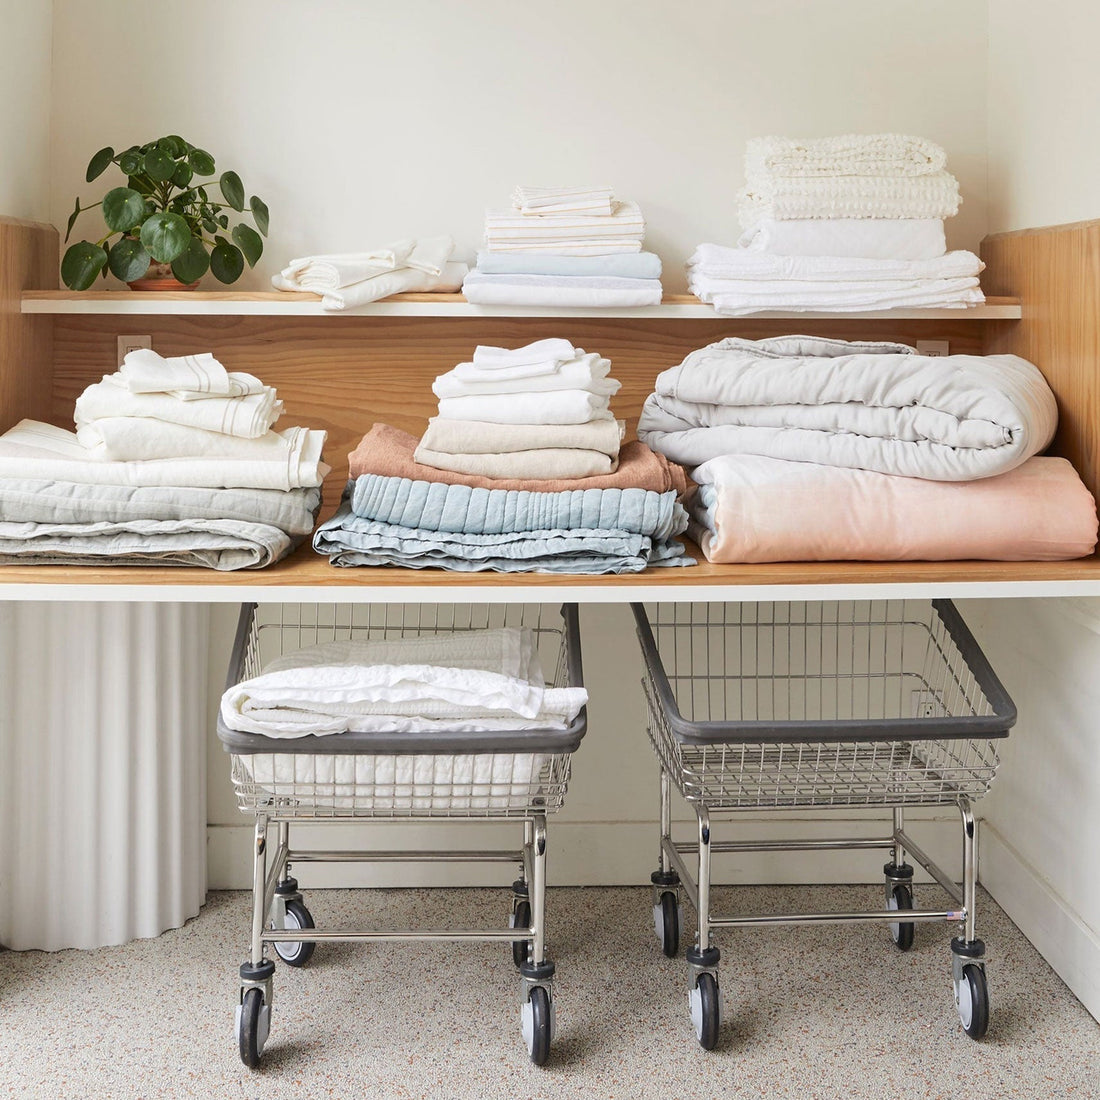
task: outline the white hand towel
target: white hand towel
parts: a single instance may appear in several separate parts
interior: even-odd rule
[[[757,252],[786,256],[843,257],[891,260],[925,260],[940,257],[946,253],[944,222],[938,218],[913,219],[899,218],[830,218],[781,220],[766,218],[744,232],[739,241],[741,247]]]
[[[446,418],[472,420],[510,424],[575,424],[584,423],[599,416],[610,417],[608,397],[581,390],[560,390],[544,393],[527,393],[499,395],[475,395],[440,399],[439,404],[439,415]]]
[[[353,309],[399,293],[422,292],[453,292],[459,289],[468,271],[467,264],[455,262],[445,262],[442,275],[431,275],[421,270],[407,267],[375,276],[355,284],[325,293],[321,303],[323,309],[333,311]],[[275,276],[272,283],[279,289],[289,289],[279,283],[279,276]]]
[[[281,272],[283,279],[302,290],[320,293],[345,287],[382,273],[403,266],[416,245],[414,239],[404,239],[378,249],[356,253],[318,255],[294,259]]]
[[[435,396],[442,398],[457,397],[475,394],[542,392],[570,389],[584,390],[611,397],[622,387],[618,381],[608,378],[611,362],[592,352],[562,364],[554,373],[522,378],[495,378],[467,380],[453,370],[436,378],[432,386]]]
[[[118,372],[122,383],[133,393],[163,393],[177,391],[193,392],[197,394],[229,397],[241,395],[233,392],[229,374],[221,363],[210,353],[205,353],[166,358],[148,348],[139,348],[127,353]]]
[[[516,349],[509,349],[493,346],[477,345],[472,358],[472,364],[480,368],[509,367],[528,365],[539,365],[550,362],[558,365],[574,358],[578,352],[569,341],[562,338],[548,338],[533,342]]]
[[[142,417],[250,438],[263,435],[281,415],[283,408],[273,388],[267,387],[260,393],[237,398],[210,398],[199,401],[182,401],[163,393],[131,393],[116,374],[103,377],[102,381],[87,387],[75,403],[75,420],[78,427],[102,417]]]

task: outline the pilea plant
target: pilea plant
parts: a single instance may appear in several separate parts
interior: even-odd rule
[[[85,177],[90,183],[115,163],[127,177],[127,184],[109,190],[100,202],[82,207],[79,198],[67,224],[66,243],[79,214],[99,206],[109,232],[96,242],[81,241],[67,248],[61,264],[61,278],[72,290],[88,290],[98,276],[110,272],[127,283],[143,278],[152,264],[170,265],[171,272],[182,284],[193,284],[209,270],[221,283],[232,283],[243,273],[245,260],[252,268],[261,255],[269,223],[268,207],[256,196],[249,197],[248,206],[259,233],[246,223],[237,223],[229,232],[230,218],[226,211],[245,212],[245,191],[239,175],[226,170],[216,181],[199,182],[217,171],[212,155],[173,134],[116,154],[110,146],[99,150],[90,160]],[[217,201],[211,193],[216,185],[222,201]]]

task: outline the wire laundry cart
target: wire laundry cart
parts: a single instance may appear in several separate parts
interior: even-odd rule
[[[241,968],[236,1030],[242,1060],[253,1069],[259,1064],[270,1029],[275,965],[266,955],[268,944],[288,966],[305,966],[318,943],[333,941],[509,941],[521,984],[521,1028],[532,1060],[544,1064],[554,1033],[553,964],[546,954],[545,912],[547,815],[563,805],[572,756],[587,728],[584,708],[566,730],[450,730],[403,734],[352,733],[281,740],[230,730],[218,719],[218,735],[231,758],[231,773],[240,809],[255,818],[251,946],[248,960]],[[241,609],[227,686],[256,675],[271,659],[318,643],[342,640],[378,640],[508,626],[529,628],[534,633],[543,670],[554,669],[552,687],[583,686],[576,604],[560,607],[497,605],[485,606],[303,605],[270,607],[245,604]],[[348,929],[316,927],[291,871],[292,865],[309,862],[517,862],[508,926],[474,929]],[[522,849],[482,851],[316,851],[291,847],[291,825],[375,819],[421,821],[443,818],[456,822],[521,821]]]
[[[711,940],[716,929],[746,926],[866,921],[888,922],[894,943],[904,952],[912,945],[916,921],[960,922],[950,947],[955,1002],[964,1031],[975,1040],[985,1034],[989,1017],[984,944],[975,934],[977,835],[971,802],[987,792],[998,765],[997,744],[1015,722],[1016,709],[951,601],[936,601],[658,605],[632,605],[645,662],[648,732],[660,762],[660,867],[652,876],[656,932],[667,957],[679,954],[682,892],[697,912],[697,934],[686,954],[690,976],[689,1007],[700,1045],[710,1050],[717,1042],[720,1019],[719,950]],[[885,906],[881,911],[723,916],[710,913],[711,858],[714,853],[771,852],[886,848]],[[891,812],[892,828],[886,837],[752,841],[713,839],[711,820],[744,811],[878,806]],[[957,805],[962,821],[963,879],[961,888],[922,850],[905,829],[906,806]],[[915,909],[909,857],[947,891],[956,907],[945,910]],[[694,808],[698,829],[693,843],[674,842],[671,833],[671,784]]]

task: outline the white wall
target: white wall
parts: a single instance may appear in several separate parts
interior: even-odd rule
[[[847,0],[812,5],[801,0],[600,0],[558,0],[550,7],[499,0],[404,0],[400,3],[334,0],[307,8],[284,0],[190,0],[185,33],[173,8],[137,0],[56,0],[52,217],[63,225],[77,194],[90,200],[103,192],[82,182],[88,157],[103,144],[119,148],[174,132],[207,149],[269,203],[273,218],[269,251],[247,285],[260,286],[290,256],[376,245],[392,238],[450,232],[466,257],[478,247],[485,207],[503,204],[514,184],[604,181],[640,203],[649,223],[648,245],[664,255],[671,289],[683,288],[682,262],[702,239],[732,242],[738,234],[733,199],[742,181],[741,156],[747,137],[775,132],[801,136],[890,129],[927,135],[946,146],[966,200],[950,231],[953,243],[973,247],[985,232],[985,74],[986,10],[984,0],[927,0],[918,6]],[[95,79],[80,77],[87,59],[111,56],[118,63],[94,66]],[[126,27],[125,61],[118,55],[118,29]]]
[[[52,1],[48,0],[0,0],[0,32],[3,42],[3,63],[0,67],[0,189],[0,214],[39,221],[50,221],[49,178]]]

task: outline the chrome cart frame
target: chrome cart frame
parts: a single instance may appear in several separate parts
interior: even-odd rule
[[[660,863],[652,877],[655,928],[667,956],[678,954],[681,895],[686,895],[698,918],[694,945],[685,952],[690,972],[690,1009],[700,1043],[709,1050],[717,1042],[721,1008],[714,930],[737,927],[875,921],[889,923],[893,941],[903,951],[911,946],[916,922],[958,921],[960,934],[951,941],[955,1000],[964,1030],[974,1039],[984,1035],[989,1020],[985,946],[976,934],[977,826],[970,802],[986,792],[998,765],[996,745],[1015,721],[1015,708],[952,604],[895,601],[879,604],[681,605],[633,608],[645,661],[649,733],[660,762]],[[878,911],[719,916],[711,915],[712,855],[823,850],[884,849],[891,855],[884,868],[885,907]],[[879,837],[748,841],[714,839],[711,819],[759,809],[837,808],[854,806],[890,809],[893,828]],[[962,883],[960,888],[905,830],[907,805],[957,805],[962,823]],[[910,858],[944,888],[958,908],[920,909],[914,907]],[[671,798],[673,783],[695,811],[698,835],[690,844],[672,839]]]
[[[561,807],[569,780],[571,756],[587,729],[584,709],[567,730],[452,731],[394,734],[353,734],[288,740],[230,731],[219,719],[218,734],[232,758],[232,777],[241,811],[255,816],[250,959],[241,968],[236,1027],[242,1061],[258,1066],[270,1029],[275,964],[265,953],[269,944],[286,965],[305,966],[318,943],[348,941],[509,942],[520,978],[521,1027],[532,1062],[545,1063],[554,1032],[553,965],[546,953],[546,905],[547,815]],[[517,863],[508,926],[471,929],[317,928],[291,873],[293,864],[316,863]],[[554,686],[583,686],[576,605],[562,606],[560,623],[545,623],[544,608],[506,605],[450,607],[309,607],[265,609],[249,603],[242,608],[227,685],[255,676],[271,657],[323,641],[446,633],[504,625],[530,627],[538,641],[540,654],[555,661]],[[523,821],[521,850],[316,850],[291,847],[291,825],[299,822],[347,824],[351,820],[380,819],[425,822],[444,818],[450,822]]]

